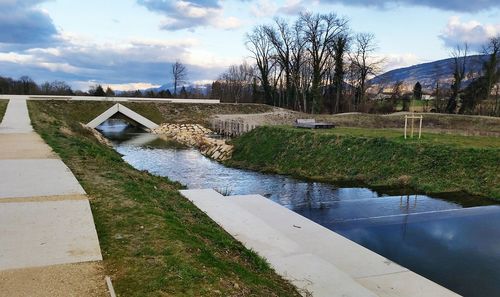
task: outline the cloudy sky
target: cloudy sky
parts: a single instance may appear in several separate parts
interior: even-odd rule
[[[23,75],[28,75],[38,82],[57,80],[65,80],[75,88],[86,90],[87,86],[99,83],[111,86],[116,89],[135,89],[161,85],[171,81],[169,65],[178,59],[187,64],[190,82],[213,81],[228,65],[239,63],[249,55],[244,46],[244,36],[253,26],[272,22],[273,17],[294,18],[302,11],[321,12],[334,12],[349,19],[352,30],[356,32],[370,32],[375,34],[379,45],[379,54],[387,59],[386,70],[448,57],[451,48],[458,42],[466,41],[473,45],[481,44],[490,37],[500,34],[500,0],[317,0],[143,0],[0,0],[0,75],[17,78]]]

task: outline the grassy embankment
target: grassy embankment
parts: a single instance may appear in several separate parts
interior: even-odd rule
[[[448,135],[424,133],[422,139],[404,140],[401,131],[393,130],[349,128],[341,128],[330,130],[303,130],[281,126],[279,127],[261,127],[233,141],[235,148],[232,160],[228,161],[229,165],[263,171],[294,175],[299,177],[330,182],[356,182],[375,187],[401,187],[433,194],[453,192],[461,192],[500,200],[500,138],[494,137]]]
[[[3,117],[5,113],[8,103],[8,100],[6,100],[0,99],[0,124],[3,119]]]
[[[98,142],[89,131],[81,127],[79,122],[87,122],[111,105],[110,103],[60,102],[29,101],[28,105],[34,128],[59,155],[70,168],[88,193],[104,259],[105,272],[112,277],[116,291],[121,296],[298,296],[294,287],[277,275],[260,257],[245,248],[177,192],[181,188],[180,184],[136,170],[124,162],[114,150]],[[149,118],[162,116],[152,104],[125,104]]]

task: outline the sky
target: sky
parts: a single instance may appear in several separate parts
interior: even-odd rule
[[[0,0],[0,75],[15,78],[27,75],[39,83],[56,80],[67,81],[73,88],[84,90],[93,85],[100,84],[119,90],[145,89],[171,83],[170,65],[178,59],[187,66],[189,83],[198,84],[214,81],[228,66],[250,59],[250,54],[245,47],[245,34],[255,26],[272,23],[276,16],[294,21],[301,12],[324,13],[334,12],[339,16],[348,18],[352,32],[366,32],[375,34],[378,46],[377,55],[385,58],[385,70],[402,67],[449,57],[452,49],[459,43],[467,42],[474,48],[478,48],[490,38],[500,34],[500,0],[319,0],[282,0],[278,1],[262,0],[71,0]]]

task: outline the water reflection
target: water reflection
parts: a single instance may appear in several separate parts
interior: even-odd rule
[[[498,227],[500,223],[500,206],[488,206],[449,211],[359,220],[330,224],[327,227],[360,244],[428,278],[465,296],[500,296],[500,233]]]
[[[181,182],[191,188],[218,188],[233,195],[248,194],[261,194],[330,229],[410,269],[465,296],[481,297],[500,296],[500,212],[500,206],[475,207],[467,208],[458,203],[423,195],[397,196],[383,195],[367,188],[339,188],[329,184],[303,181],[284,176],[263,174],[251,171],[225,167],[218,163],[203,157],[198,151],[191,149],[152,149],[141,146],[147,137],[143,134],[127,133],[109,133],[103,132],[114,140],[116,149],[128,163],[138,169],[143,170]],[[483,204],[468,200],[467,207]]]

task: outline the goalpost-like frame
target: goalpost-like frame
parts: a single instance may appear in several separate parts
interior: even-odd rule
[[[408,122],[409,118],[411,120],[410,131],[410,137],[413,138],[414,136],[414,120],[417,119],[419,120],[419,128],[418,137],[420,140],[421,136],[422,126],[423,116],[421,115],[417,116],[412,114],[413,115],[405,115],[405,121],[404,134],[404,138],[407,139],[408,135],[407,131],[408,127]]]

